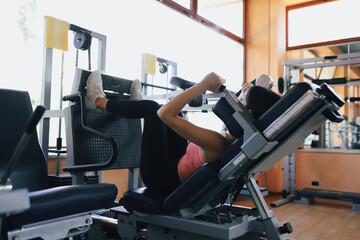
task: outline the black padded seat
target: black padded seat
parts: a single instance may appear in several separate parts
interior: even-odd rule
[[[20,228],[26,224],[33,224],[41,221],[50,220],[56,218],[67,217],[73,215],[112,207],[117,194],[117,189],[115,185],[111,184],[100,184],[78,185],[48,188],[47,180],[48,181],[46,160],[38,141],[37,132],[33,131],[30,139],[15,167],[10,177],[14,190],[26,188],[29,192],[30,204],[30,208],[21,213],[3,218],[3,231],[8,231]],[[1,134],[0,141],[0,176],[2,176],[10,158],[27,126],[33,112],[29,92],[4,89],[0,89],[0,101],[5,103],[2,109],[4,114],[0,119],[0,130]],[[8,204],[2,202],[1,204]]]
[[[24,225],[32,223],[76,214],[86,212],[102,209],[107,209],[112,207],[117,194],[117,189],[115,185],[111,184],[92,184],[88,185],[83,185],[65,186],[30,192],[29,194],[31,207],[27,210],[19,214],[8,217],[5,222],[8,228],[11,229],[19,228]]]
[[[140,212],[144,212],[154,214],[161,214],[163,211],[163,202],[166,197],[166,195],[160,194],[156,192],[154,192],[144,187],[132,190],[125,193],[122,199],[120,199],[120,203],[127,209],[131,211],[132,210],[134,210],[132,206],[137,206],[136,210]]]

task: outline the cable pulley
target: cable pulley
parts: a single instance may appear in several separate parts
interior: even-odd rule
[[[159,65],[159,72],[162,74],[164,74],[168,72],[168,68],[167,64],[163,63],[160,62]]]
[[[92,40],[92,38],[89,32],[77,32],[74,37],[74,45],[76,49],[85,50],[91,49],[90,48]]]

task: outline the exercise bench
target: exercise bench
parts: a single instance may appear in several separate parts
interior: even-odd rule
[[[210,239],[286,239],[285,234],[292,232],[291,223],[279,224],[273,212],[269,210],[253,176],[268,170],[285,156],[295,151],[303,143],[304,139],[318,128],[328,119],[334,122],[341,122],[344,118],[336,111],[345,104],[343,100],[327,83],[320,86],[310,83],[298,83],[273,106],[256,121],[242,104],[235,101],[233,95],[224,88],[224,94],[213,108],[214,113],[221,118],[233,136],[238,138],[221,156],[218,161],[205,164],[196,171],[172,193],[168,195],[162,195],[151,191],[145,187],[127,191],[119,202],[123,205],[112,209],[118,216],[118,232],[123,239],[131,239],[143,234],[148,240],[171,239],[191,240]],[[234,202],[245,184],[256,207],[250,208],[235,206]]]

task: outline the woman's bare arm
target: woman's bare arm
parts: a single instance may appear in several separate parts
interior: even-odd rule
[[[223,82],[221,78],[214,73],[209,73],[202,81],[178,95],[158,110],[159,117],[171,128],[181,136],[186,139],[200,146],[203,150],[203,154],[204,160],[208,162],[216,160],[226,147],[227,141],[225,137],[218,132],[199,127],[182,118],[178,117],[179,112],[192,100],[204,92],[209,90],[215,93],[219,92],[219,88]]]

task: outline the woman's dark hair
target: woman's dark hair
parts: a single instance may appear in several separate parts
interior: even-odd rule
[[[272,91],[270,89],[259,86],[254,86],[249,89],[249,91],[247,97],[247,103],[249,108],[250,108],[252,116],[256,119],[260,118],[263,114],[275,104],[280,98],[280,96]]]

